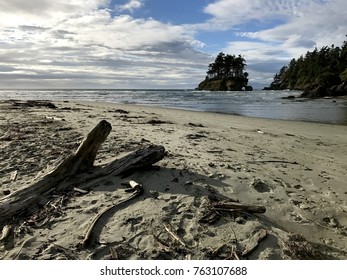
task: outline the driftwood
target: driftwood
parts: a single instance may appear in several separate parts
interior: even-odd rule
[[[246,256],[255,250],[258,245],[267,235],[267,231],[264,229],[259,229],[258,231],[254,233],[251,237],[247,239],[243,242],[242,243],[244,246],[244,248],[241,254],[242,258]]]
[[[205,224],[213,224],[219,220],[221,216],[221,213],[225,212],[234,213],[245,212],[249,214],[260,213],[265,213],[266,211],[265,206],[261,205],[246,204],[238,202],[228,199],[223,199],[216,197],[208,197],[209,202],[206,210],[203,216],[199,220],[200,223]]]
[[[2,230],[2,236],[1,234],[0,242],[5,241],[10,234],[11,232],[12,227],[9,225],[5,225]]]
[[[253,161],[249,161],[246,163],[280,163],[289,164],[298,165],[299,163],[295,161],[278,160],[255,160]]]
[[[232,212],[243,211],[251,213],[264,213],[266,212],[266,208],[264,206],[260,205],[245,204],[243,203],[228,201],[220,201],[218,202],[212,203],[212,206],[214,210],[219,211],[228,211]]]
[[[164,227],[167,232],[169,233],[172,238],[180,243],[183,247],[187,247],[187,246],[179,236],[172,231],[171,226],[170,224],[166,223],[164,223]]]
[[[84,239],[81,244],[83,248],[88,248],[93,246],[95,241],[97,241],[97,234],[95,234],[95,230],[96,226],[101,219],[109,213],[113,211],[117,208],[123,205],[127,202],[133,199],[138,196],[143,192],[142,185],[139,184],[134,181],[130,181],[129,184],[133,191],[133,193],[127,198],[119,202],[118,203],[107,208],[98,214],[93,220],[91,224],[88,229]]]
[[[0,199],[0,229],[7,223],[13,222],[19,215],[26,214],[37,208],[43,198],[47,198],[54,192],[64,192],[72,190],[76,185],[82,190],[86,185],[90,186],[90,182],[98,178],[111,174],[115,176],[123,174],[132,170],[149,166],[157,162],[163,158],[165,154],[165,150],[163,146],[152,145],[138,150],[112,162],[104,167],[94,167],[94,161],[98,151],[102,143],[104,142],[111,131],[112,127],[107,121],[103,120],[90,132],[75,153],[69,156],[56,167],[52,170],[42,175],[28,186]],[[87,185],[82,183],[88,182]]]

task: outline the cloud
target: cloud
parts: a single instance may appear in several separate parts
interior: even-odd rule
[[[274,74],[279,71],[282,66],[287,64],[292,57],[290,53],[283,48],[278,44],[273,44],[265,42],[247,41],[232,41],[234,42],[229,42],[225,49],[222,50],[226,53],[233,54],[240,54],[245,58],[247,66],[246,70],[249,74],[249,83],[256,88],[262,88],[266,85],[269,85],[272,81]]]
[[[250,21],[259,21],[259,22],[275,20],[279,20],[283,21],[297,14],[302,9],[307,6],[309,1],[297,0],[284,1],[274,0],[218,0],[218,1],[211,3],[205,7],[204,12],[212,16],[212,19],[207,22],[206,27],[207,28],[212,30],[217,29],[225,30]]]
[[[80,43],[89,44],[100,44],[107,47],[124,50],[141,49],[145,49],[151,46],[169,42],[184,41],[190,40],[194,41],[191,33],[180,26],[165,24],[150,18],[148,19],[135,19],[127,15],[121,15],[111,19],[110,15],[106,12],[102,14],[100,11],[96,14],[89,14],[76,18],[69,19],[62,24],[63,30],[76,34],[71,38]]]
[[[0,0],[0,26],[8,26],[29,25],[44,26],[51,25],[70,17],[101,8],[106,8],[110,1],[110,0],[53,0],[55,1],[47,0],[10,0],[12,1],[4,0]]]
[[[283,1],[281,0],[219,0],[206,6],[204,11],[213,17],[205,24],[205,28],[226,30],[234,28],[238,35],[267,42],[274,42],[282,44],[282,47],[305,49],[311,49],[316,46],[322,46],[328,44],[337,44],[342,43],[347,29],[347,18],[345,15],[347,5],[345,0],[314,0],[310,1],[298,0]],[[243,32],[248,23],[253,21],[255,28],[257,23],[266,22],[270,25],[265,29],[261,29],[261,24],[257,25],[259,30],[251,32]],[[275,25],[271,26],[271,22],[278,21]]]
[[[125,4],[121,5],[116,5],[115,9],[121,12],[126,11],[134,12],[134,10],[141,8],[143,5],[142,0],[129,0],[129,2]]]
[[[131,87],[195,87],[204,77],[209,63],[214,59],[214,55],[220,51],[232,54],[242,54],[246,60],[251,82],[267,84],[274,74],[293,57],[297,57],[316,47],[333,44],[339,45],[344,41],[347,28],[346,5],[345,0],[290,0],[223,0],[209,1],[203,10],[210,18],[206,21],[193,24],[169,24],[150,18],[135,18],[133,12],[140,12],[146,1],[135,0],[123,1],[124,5],[115,6],[112,0],[0,0],[0,77],[2,87],[18,86],[23,87],[99,87],[114,87],[118,88]],[[222,34],[230,36],[216,39],[215,54],[210,55],[202,51],[210,48],[203,37],[221,30],[226,32]]]
[[[28,20],[15,22],[5,21],[0,24],[0,77],[2,87],[9,87],[14,85],[18,87],[113,87],[117,88],[136,87],[187,87],[191,87],[198,83],[204,75],[205,68],[209,60],[209,56],[194,49],[199,44],[192,31],[183,26],[162,23],[151,18],[134,18],[128,15],[113,16],[110,10],[106,8],[98,8],[108,1],[91,1],[85,6],[83,1],[59,1],[56,7],[49,1],[43,1],[44,6],[43,13],[52,15],[52,18],[46,20],[44,15],[36,15],[33,7],[17,9],[21,1],[14,1],[11,5],[3,6],[8,14],[11,10],[12,17],[25,15]],[[61,12],[60,17],[52,11]],[[67,9],[70,4],[75,8]],[[39,4],[34,1],[34,6]],[[38,17],[40,21],[34,21]],[[2,4],[6,2],[0,0]]]
[[[57,0],[53,1],[49,0],[29,0],[31,1],[23,0],[10,0],[12,1],[4,0],[0,0],[0,7],[1,11],[12,14],[17,13],[23,13],[30,14],[34,15],[47,12],[51,13],[56,12],[62,12],[70,14],[76,12],[88,11],[93,9],[102,8],[106,7],[110,2],[110,0],[68,0],[70,1],[62,0]]]
[[[206,6],[204,12],[211,15],[213,17],[212,22],[223,22],[229,26],[238,24],[252,20],[257,20],[261,21],[271,19],[287,19],[300,14],[304,10],[315,5],[315,3],[322,4],[322,0],[313,0],[309,1],[299,0],[291,0],[287,1],[279,0],[219,0]]]

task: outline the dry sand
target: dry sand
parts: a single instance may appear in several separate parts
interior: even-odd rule
[[[0,199],[31,182],[38,172],[55,163],[58,158],[77,149],[82,139],[99,121],[105,119],[112,124],[113,129],[98,153],[96,164],[102,165],[148,144],[164,145],[168,155],[156,164],[159,168],[134,172],[125,178],[106,176],[86,194],[76,192],[45,198],[47,215],[40,220],[34,214],[25,218],[14,217],[11,234],[0,242],[0,258],[5,259],[223,259],[347,259],[347,130],[345,126],[288,121],[271,120],[140,106],[83,102],[54,101],[56,108],[34,105],[29,107],[26,102],[0,101]],[[95,216],[107,207],[126,197],[122,183],[133,179],[144,186],[144,194],[106,218],[100,231],[100,244],[88,250],[81,248],[79,244]],[[266,211],[263,215],[246,212],[208,212],[211,195],[248,204],[266,206]],[[258,246],[251,246],[257,235],[266,233],[266,237],[259,241]],[[210,213],[211,223],[202,220],[206,213]]]

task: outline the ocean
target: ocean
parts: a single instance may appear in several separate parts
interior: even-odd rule
[[[104,102],[109,102],[121,104],[136,104],[150,106],[157,106],[167,108],[173,108],[197,111],[213,112],[236,115],[263,118],[315,122],[333,124],[347,125],[347,98],[325,99],[304,99],[300,98],[290,99],[281,99],[290,95],[298,97],[301,93],[300,91],[277,91],[255,90],[251,92],[210,92],[190,90],[106,90],[102,89],[94,90],[70,90],[62,89],[60,90],[0,90],[0,99],[15,99],[28,100],[32,99],[55,100],[78,100]]]

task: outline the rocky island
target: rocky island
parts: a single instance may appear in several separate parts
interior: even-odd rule
[[[206,78],[198,85],[197,90],[220,91],[239,91],[243,90],[250,91],[254,89],[250,86],[248,86],[248,73],[244,71],[246,66],[245,59],[240,55],[236,56],[227,54],[226,55],[221,51],[217,56],[214,63],[209,64]]]

